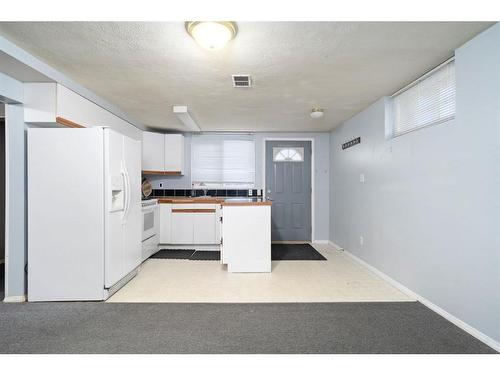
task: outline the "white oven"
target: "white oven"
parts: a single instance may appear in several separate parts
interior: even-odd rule
[[[150,199],[142,201],[142,215],[143,219],[142,236],[142,256],[143,260],[148,258],[158,250],[159,238],[159,207],[157,199]]]
[[[156,199],[151,199],[149,200],[142,201],[143,230],[142,233],[142,242],[158,234],[159,224],[159,209],[158,204]]]

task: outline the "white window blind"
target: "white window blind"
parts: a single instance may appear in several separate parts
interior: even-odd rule
[[[201,135],[192,137],[191,150],[191,166],[192,182],[194,186],[216,186],[253,187],[255,176],[255,148],[254,141],[252,136],[222,136]]]
[[[419,128],[443,122],[452,119],[455,115],[455,101],[456,92],[455,69],[454,61],[450,61],[429,74],[412,86],[401,93],[394,96],[392,100],[393,136],[400,135]]]

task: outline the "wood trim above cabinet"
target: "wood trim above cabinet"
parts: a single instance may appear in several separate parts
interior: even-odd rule
[[[181,171],[156,171],[144,170],[143,169],[142,174],[147,175],[175,175],[179,176],[183,174],[182,173]]]
[[[189,203],[202,204],[219,204],[225,201],[223,200],[225,199],[209,198],[184,198],[178,197],[180,198],[158,198],[159,203],[162,204],[185,204]]]
[[[217,211],[214,209],[172,209],[171,212],[174,213],[214,213]]]
[[[85,126],[83,126],[74,122],[58,116],[57,118],[56,116],[56,123],[71,128],[85,128]]]

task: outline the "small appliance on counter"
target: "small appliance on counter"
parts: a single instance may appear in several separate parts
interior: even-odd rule
[[[152,193],[152,187],[151,183],[147,178],[143,178],[141,188],[143,200],[148,198]]]

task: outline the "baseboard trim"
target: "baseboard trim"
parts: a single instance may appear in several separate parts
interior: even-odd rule
[[[328,244],[332,246],[337,250],[340,251],[344,251],[344,249],[342,247],[331,241],[328,241]]]
[[[451,314],[437,305],[411,290],[389,276],[348,251],[342,248],[331,241],[330,244],[339,250],[343,250],[345,254],[383,279],[398,289],[421,303],[441,316],[457,326],[490,347],[499,352],[500,352],[500,343],[473,327]]]
[[[328,240],[316,240],[312,241],[312,244],[328,244],[331,242]]]
[[[109,298],[124,286],[137,275],[140,266],[137,267],[108,289],[104,289],[104,300],[106,300]]]
[[[13,296],[5,297],[3,301],[3,302],[8,303],[19,303],[26,302],[26,295],[21,295],[23,296]]]

